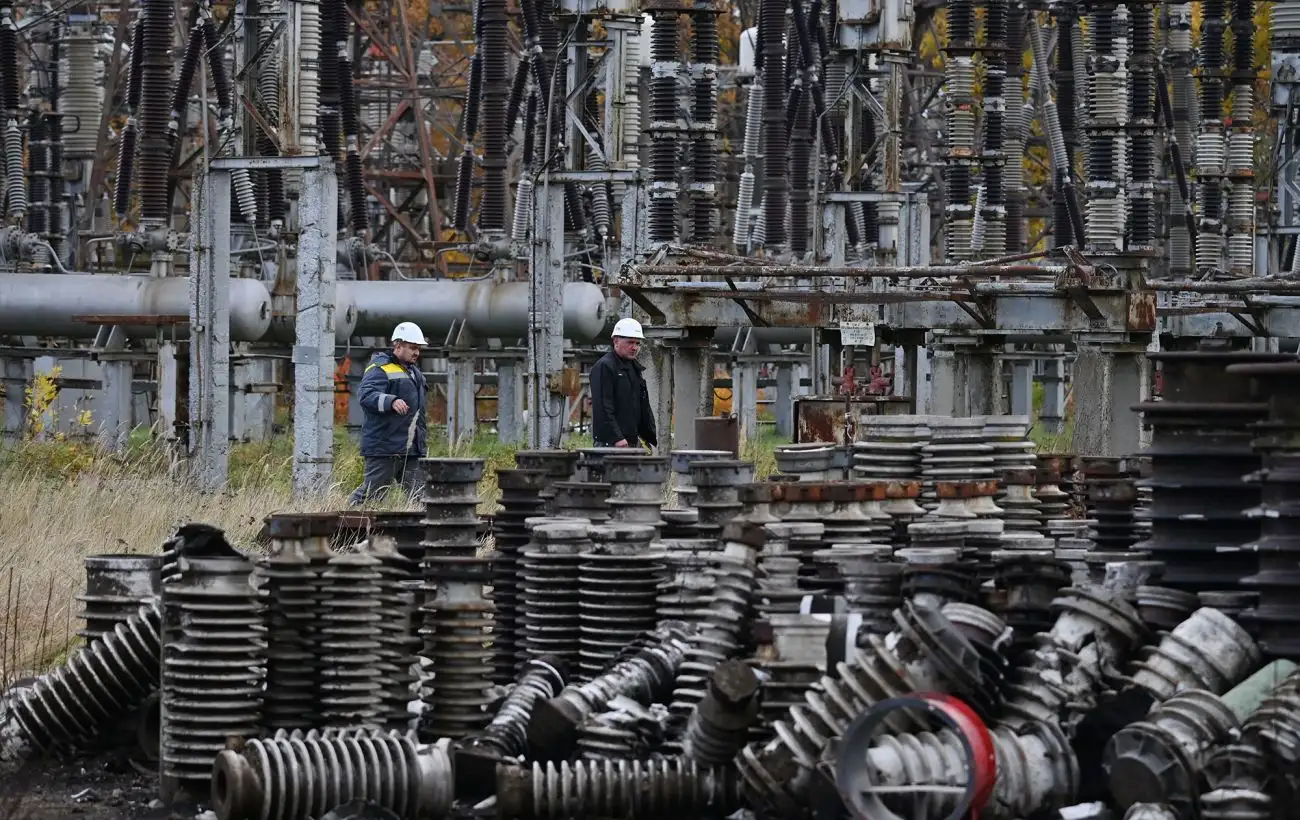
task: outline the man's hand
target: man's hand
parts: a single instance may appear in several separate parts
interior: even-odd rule
[[[404,415],[408,412],[409,408],[408,404],[403,400],[399,398],[394,401],[392,407],[395,412],[400,415]]]
[[[620,448],[625,448],[629,446],[627,439],[622,439],[616,442],[615,442],[614,446]]]

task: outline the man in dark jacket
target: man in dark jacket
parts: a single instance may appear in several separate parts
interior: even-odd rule
[[[423,475],[418,461],[425,456],[427,427],[426,410],[427,382],[419,367],[421,349],[426,341],[421,329],[411,321],[398,324],[392,335],[393,351],[376,353],[366,368],[359,389],[359,400],[365,415],[361,447],[365,468],[363,483],[352,495],[350,500],[353,505],[361,504],[396,484],[419,499],[422,492]]]
[[[597,361],[590,371],[594,445],[602,447],[638,447],[643,442],[652,447],[657,445],[657,433],[647,388],[642,375],[642,366],[636,361],[644,336],[641,325],[635,319],[623,318],[616,324],[612,334],[612,350]]]

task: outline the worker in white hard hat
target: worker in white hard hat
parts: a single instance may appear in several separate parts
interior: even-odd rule
[[[645,337],[641,324],[633,318],[623,318],[616,323],[611,336],[611,351],[602,356],[590,369],[590,383],[592,402],[592,425],[594,444],[601,447],[639,447],[643,445],[657,446],[657,432],[647,388],[642,374],[643,368],[636,360]]]
[[[392,350],[376,352],[365,370],[359,390],[359,401],[365,415],[360,449],[364,460],[364,480],[351,497],[351,504],[361,504],[397,485],[418,498],[423,481],[419,461],[426,453],[427,416],[426,411],[427,382],[419,366],[422,347],[428,343],[420,328],[413,322],[402,322],[395,327],[391,337]]]

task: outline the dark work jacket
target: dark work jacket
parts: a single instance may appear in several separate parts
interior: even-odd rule
[[[607,353],[593,365],[589,374],[592,400],[593,438],[596,446],[611,446],[625,438],[630,446],[636,446],[639,440],[653,446],[657,445],[657,433],[647,388],[642,375],[643,368],[638,362],[621,358],[611,351]]]
[[[365,413],[360,452],[366,457],[389,456],[407,456],[421,458],[425,456],[427,428],[426,408],[427,382],[418,365],[408,366],[397,360],[391,351],[375,353],[364,372],[359,391],[359,401]],[[400,397],[410,408],[404,416],[393,411],[393,404]]]

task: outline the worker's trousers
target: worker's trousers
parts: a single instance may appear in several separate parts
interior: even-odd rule
[[[363,482],[354,492],[349,500],[352,505],[359,505],[374,497],[386,493],[392,486],[400,486],[418,502],[422,497],[423,493],[424,474],[416,455],[407,456],[369,456],[364,458],[365,468]]]

